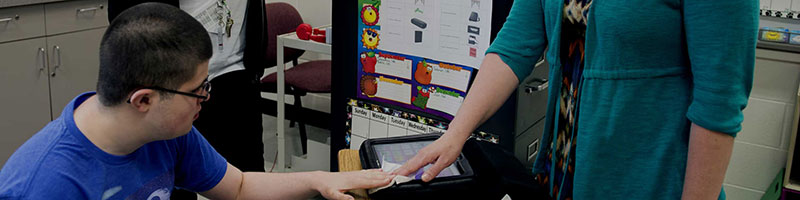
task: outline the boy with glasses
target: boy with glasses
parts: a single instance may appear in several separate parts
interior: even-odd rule
[[[169,199],[173,186],[194,191],[212,199],[304,199],[319,193],[330,199],[353,199],[342,192],[349,189],[375,187],[388,184],[392,176],[380,171],[368,171],[337,173],[321,172],[285,173],[278,174],[257,172],[243,173],[218,154],[191,124],[198,116],[202,102],[209,99],[208,61],[212,54],[211,43],[202,25],[189,15],[175,7],[158,3],[144,3],[126,10],[111,23],[102,39],[100,58],[100,70],[97,92],[87,92],[76,97],[64,110],[61,116],[50,123],[19,148],[6,163],[0,172],[0,199]]]

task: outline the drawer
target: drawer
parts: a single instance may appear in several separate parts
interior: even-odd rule
[[[541,139],[544,127],[544,120],[540,120],[531,127],[515,138],[514,147],[514,156],[524,164],[526,168],[531,169],[539,150],[539,147],[544,144],[541,143]]]
[[[108,26],[107,1],[101,0],[82,0],[80,1],[69,1],[49,4],[45,4],[47,34],[50,35],[81,30],[83,30]]]
[[[32,5],[28,6],[14,7],[0,9],[0,42],[4,42],[44,36],[45,34],[45,29],[44,10],[43,5]]]
[[[517,90],[517,106],[515,128],[514,132],[518,135],[533,124],[543,118],[546,112],[548,91],[550,82],[546,80],[549,75],[549,67],[547,61],[542,61],[536,66],[531,74],[520,85]]]

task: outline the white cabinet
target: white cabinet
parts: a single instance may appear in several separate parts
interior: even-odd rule
[[[0,167],[11,154],[32,135],[51,120],[50,109],[49,82],[46,64],[46,54],[44,50],[46,43],[43,38],[4,43],[0,44],[0,59],[2,63],[0,70],[0,103],[0,138]]]
[[[50,79],[50,94],[52,119],[57,118],[67,103],[80,93],[95,90],[99,67],[99,48],[102,37],[108,24],[107,20],[106,1],[98,0],[82,0],[80,1],[69,1],[44,5],[47,37],[46,36]]]
[[[104,0],[79,0],[5,8],[0,8],[0,94],[0,151],[0,167],[18,147],[50,121],[58,117],[66,104],[77,95],[83,92],[95,90],[99,66],[99,48],[103,33],[108,25]]]
[[[99,48],[101,39],[105,29],[103,28],[47,37],[49,61],[51,106],[52,106],[52,118],[54,119],[60,116],[62,110],[74,97],[83,92],[96,90],[96,86],[99,67]]]

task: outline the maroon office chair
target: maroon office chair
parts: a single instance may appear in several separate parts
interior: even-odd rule
[[[293,106],[295,111],[303,110],[300,97],[304,96],[308,93],[330,93],[331,89],[331,60],[323,60],[311,61],[298,64],[298,59],[305,51],[289,48],[284,48],[284,61],[292,61],[293,67],[285,71],[285,76],[286,94],[293,95],[295,104]],[[277,62],[277,49],[276,41],[278,35],[295,32],[296,28],[303,23],[302,18],[299,13],[294,7],[287,3],[277,2],[277,3],[266,3],[266,16],[267,48],[266,52],[267,60],[267,66],[276,66]],[[260,87],[262,92],[266,92],[277,93],[277,73],[272,73],[261,79]],[[307,154],[307,133],[305,127],[306,123],[296,117],[291,120],[290,127],[297,121],[299,127],[303,154]],[[304,116],[313,120],[320,120],[322,119]]]

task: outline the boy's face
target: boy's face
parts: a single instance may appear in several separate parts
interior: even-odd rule
[[[168,135],[163,135],[155,136],[163,139],[170,139],[181,136],[187,133],[191,130],[192,122],[198,118],[201,105],[202,99],[179,94],[175,94],[170,98],[161,100],[156,107],[160,117],[160,128]],[[204,90],[203,86],[208,76],[208,61],[200,64],[193,78],[177,89],[178,91],[200,95],[210,97],[208,92]]]

